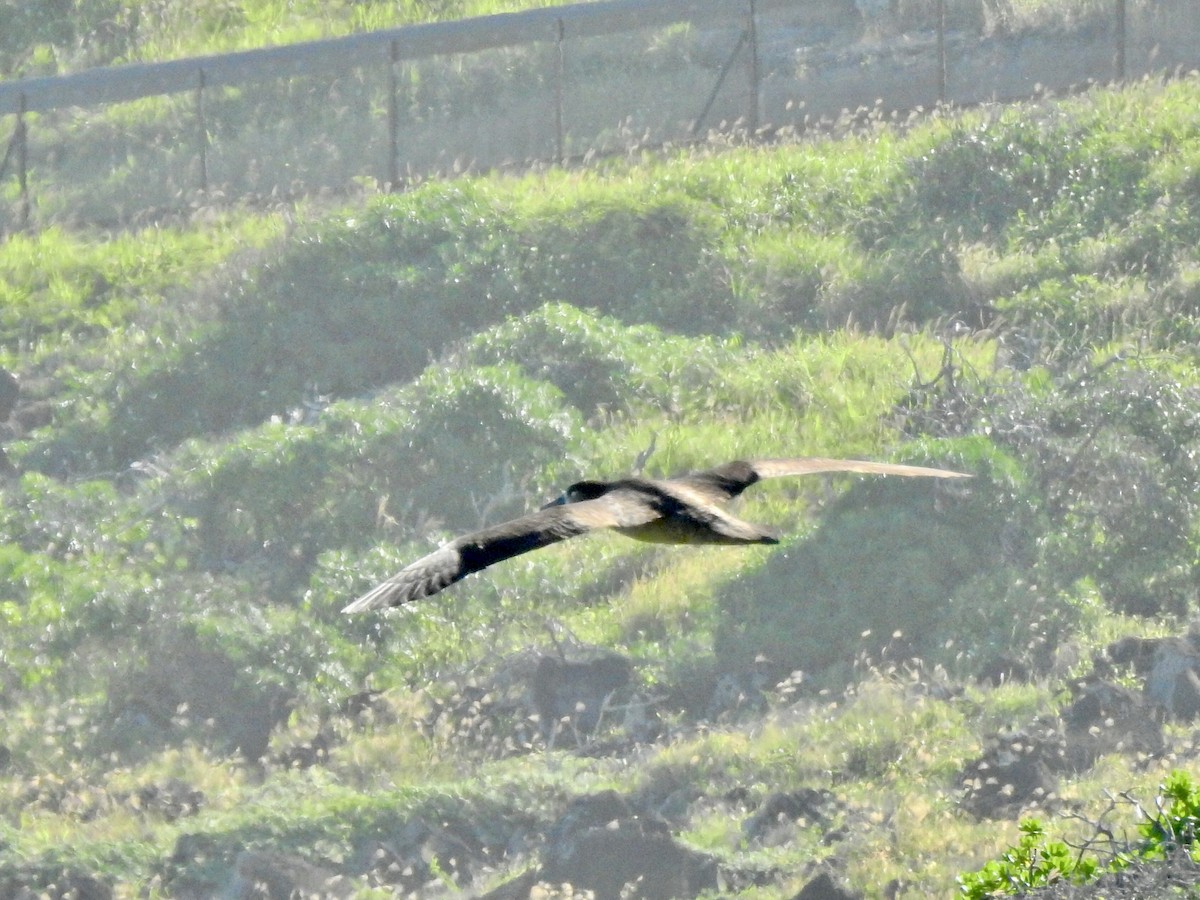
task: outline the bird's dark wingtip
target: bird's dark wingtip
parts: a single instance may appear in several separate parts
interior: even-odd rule
[[[342,614],[352,615],[367,611],[375,607],[363,603],[361,597],[359,599],[343,607],[341,611]]]
[[[393,605],[392,600],[393,586],[385,582],[347,605],[340,611],[344,614],[354,614],[387,608]]]

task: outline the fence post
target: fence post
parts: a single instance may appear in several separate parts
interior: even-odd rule
[[[565,161],[565,139],[563,127],[565,87],[565,24],[562,18],[558,17],[556,21],[555,102],[555,158],[558,165],[563,165]]]
[[[1114,62],[1115,72],[1115,78],[1119,81],[1123,81],[1126,76],[1126,41],[1127,35],[1126,0],[1116,0],[1115,11],[1115,30],[1116,46]]]
[[[760,80],[756,14],[756,0],[748,0],[747,20],[744,33],[747,41],[747,78],[749,86],[749,99],[747,111],[747,128],[750,136],[754,136],[758,131],[760,118],[759,99]]]
[[[27,105],[26,95],[21,91],[18,100],[18,109],[14,137],[16,152],[16,167],[20,197],[18,221],[20,230],[26,230],[30,221],[31,205],[28,191],[27,176],[27,127],[25,117]]]
[[[388,71],[388,141],[387,192],[397,191],[400,185],[399,164],[399,145],[398,141],[399,121],[398,81],[396,70],[399,55],[397,39],[392,39],[389,44]]]
[[[937,30],[938,103],[943,106],[947,100],[947,68],[946,45],[946,17],[945,0],[938,0],[936,13],[937,19]]]
[[[207,156],[208,144],[207,127],[204,96],[206,84],[205,70],[201,67],[198,71],[195,106],[196,112],[198,134],[199,188],[201,194],[207,194],[209,177]]]

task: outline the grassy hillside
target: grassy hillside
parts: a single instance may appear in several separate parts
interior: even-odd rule
[[[566,848],[590,840],[594,859],[611,820],[676,866],[665,883],[645,873],[641,895],[792,897],[819,869],[863,895],[941,896],[1018,838],[1017,819],[1032,811],[1073,841],[1105,827],[1133,834],[1134,809],[1104,794],[1127,790],[1148,805],[1168,771],[1196,765],[1190,718],[1143,707],[1141,657],[1103,649],[1118,639],[1182,636],[1196,611],[1200,286],[1200,81],[1185,79],[791,145],[727,148],[516,178],[463,179],[327,211],[287,210],[108,233],[63,229],[9,239],[0,249],[0,358],[23,382],[4,445],[21,474],[0,487],[0,752],[0,892],[110,890],[115,897],[288,896],[278,883],[339,897],[484,892],[516,878],[587,881]],[[801,479],[754,487],[738,510],[785,533],[778,548],[659,549],[600,534],[520,557],[395,614],[342,617],[343,603],[448,536],[531,509],[580,476],[625,474],[652,444],[645,472],[661,476],[739,457],[805,454],[905,460],[971,471],[966,486],[853,478]],[[537,719],[537,685],[545,672],[620,654],[618,686],[593,731],[584,700]],[[1008,753],[1035,761],[1040,782],[1028,793],[988,775]]]

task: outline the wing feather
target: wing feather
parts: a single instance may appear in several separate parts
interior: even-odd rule
[[[636,504],[614,502],[602,498],[583,502],[551,507],[457,538],[409,565],[345,607],[343,613],[355,613],[395,606],[435,594],[468,575],[505,560],[592,530],[645,523],[657,516],[644,510],[639,517]]]

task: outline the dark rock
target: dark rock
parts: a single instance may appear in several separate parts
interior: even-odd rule
[[[276,755],[274,761],[278,765],[287,768],[307,769],[313,766],[327,764],[330,751],[339,743],[331,730],[322,728],[311,739],[287,748]]]
[[[836,884],[829,872],[821,872],[807,883],[792,900],[860,900],[860,896],[842,888]]]
[[[557,848],[569,842],[576,833],[592,828],[605,827],[614,822],[635,817],[635,813],[628,801],[614,790],[608,790],[575,798],[547,833],[548,846],[551,853],[557,852]],[[664,831],[669,833],[669,827],[655,816],[650,820]]]
[[[965,808],[984,818],[1013,818],[1027,806],[1042,804],[1055,790],[1057,773],[1082,771],[1092,766],[1101,755],[1117,752],[1156,755],[1163,749],[1162,726],[1152,706],[1137,692],[1108,681],[1092,679],[1074,685],[1074,700],[1064,709],[1058,722],[1043,721],[1026,730],[995,737],[987,753],[966,767],[960,779],[965,791],[962,802]],[[1134,659],[1141,650],[1126,644],[1122,653],[1132,649]]]
[[[133,801],[138,810],[145,814],[155,814],[169,822],[173,822],[181,818],[196,814],[204,804],[204,793],[179,779],[172,778],[164,782],[141,786],[133,795]]]
[[[532,869],[500,885],[493,890],[479,896],[478,900],[526,900],[530,897],[533,890],[539,883],[541,879],[539,870]]]
[[[717,887],[717,865],[713,858],[685,847],[675,840],[665,822],[656,817],[636,814],[625,800],[614,792],[607,792],[575,800],[551,830],[545,851],[541,880],[593,892],[596,900],[618,900],[625,897],[663,900],[692,897]]]
[[[1055,791],[1057,782],[1053,772],[1061,767],[1063,749],[1060,737],[1050,729],[1040,734],[1032,734],[1022,731],[997,736],[983,756],[968,764],[960,777],[960,785],[965,789],[961,805],[979,818],[1011,819],[1030,806],[1043,804]]]
[[[1064,878],[1051,885],[1032,890],[1022,896],[1035,900],[1175,900],[1196,895],[1196,887],[1200,885],[1200,863],[1193,861],[1187,852],[1176,852],[1161,860],[1131,860],[1121,871],[1101,874],[1096,879],[1080,884],[1074,884]]]
[[[338,705],[338,714],[354,723],[357,727],[362,727],[368,724],[390,722],[392,719],[389,708],[383,698],[384,692],[380,690],[367,689],[348,696]]]
[[[759,809],[743,824],[743,831],[749,841],[761,840],[775,826],[783,822],[795,822],[799,820],[807,820],[822,827],[828,824],[829,818],[822,808],[830,802],[831,796],[828,792],[809,788],[805,788],[796,791],[775,793],[768,796]]]
[[[743,711],[760,712],[765,711],[767,704],[766,690],[772,686],[772,680],[767,673],[759,670],[752,670],[741,672],[725,672],[718,677],[710,695],[704,713],[705,717],[713,721],[726,719],[732,714]]]
[[[222,883],[226,878],[233,856],[224,852],[212,835],[199,833],[184,833],[177,838],[170,856],[166,859],[163,873],[163,883],[167,889],[167,896],[181,900],[201,900],[221,896]]]
[[[1099,678],[1114,677],[1118,666],[1130,666],[1135,674],[1144,679],[1145,700],[1168,720],[1189,722],[1200,716],[1200,636],[1189,635],[1182,638],[1147,638],[1132,636],[1113,642],[1093,658],[1095,676]]]
[[[659,739],[664,734],[664,726],[657,702],[639,695],[633,695],[627,704],[621,722],[624,733],[634,744],[651,743]]]
[[[1145,691],[1146,699],[1169,719],[1188,723],[1200,716],[1200,653],[1192,639],[1169,638],[1161,640],[1154,649],[1149,670],[1146,674]]]
[[[243,677],[244,664],[217,649],[203,646],[193,633],[182,631],[161,636],[148,654],[146,664],[118,680],[109,694],[109,705],[117,711],[118,733],[129,723],[144,723],[128,736],[114,733],[114,742],[130,749],[142,747],[152,737],[173,741],[183,733],[200,734],[219,751],[240,754],[245,760],[256,763],[266,754],[272,730],[288,718],[294,701],[294,691],[281,686],[250,683]]]
[[[1101,680],[1088,682],[1076,686],[1076,698],[1062,714],[1066,743],[1065,760],[1076,772],[1089,768],[1100,756],[1115,752],[1131,752],[1155,755],[1163,750],[1162,726],[1154,711],[1139,693],[1117,684]]]
[[[404,895],[419,893],[429,885],[439,883],[448,877],[460,887],[469,886],[474,880],[477,868],[486,864],[493,865],[506,849],[499,835],[490,832],[483,822],[467,816],[446,813],[436,818],[415,817],[366,849],[364,868],[370,872],[373,881],[398,889]]]
[[[114,893],[111,885],[91,874],[74,869],[45,870],[30,867],[17,869],[0,875],[0,897],[16,900],[112,900]]]
[[[20,392],[19,381],[13,374],[4,369],[0,368],[0,423],[7,422],[16,407]]]
[[[1143,677],[1149,673],[1160,639],[1129,636],[1110,643],[1102,653],[1093,658],[1094,669],[1097,674],[1105,676],[1113,674],[1114,666],[1131,665],[1135,673]]]
[[[992,659],[982,668],[976,676],[976,680],[981,684],[995,686],[1008,683],[1024,683],[1028,682],[1030,675],[1028,666],[1013,657],[1005,656],[1000,656]]]
[[[696,896],[699,892],[717,887],[715,861],[682,846],[669,835],[662,834],[637,820],[625,820],[603,829],[592,829],[578,835],[569,852],[558,858],[542,872],[546,881],[564,883],[593,892],[597,900],[618,900],[625,897],[636,897],[648,900]]]
[[[16,405],[20,393],[19,384],[15,376],[0,367],[0,424],[8,422]],[[0,448],[0,478],[14,478],[20,473],[8,457],[4,450]],[[11,436],[11,430],[6,424],[5,431],[6,435]]]
[[[428,698],[429,712],[421,720],[422,731],[433,741],[446,742],[457,748],[474,747],[485,748],[491,755],[502,756],[527,752],[535,738],[535,727],[530,720],[526,691],[503,685],[488,687],[465,683],[451,696],[445,699]]]
[[[50,779],[34,779],[25,783],[21,795],[21,803],[31,806],[37,805],[56,814],[69,817],[83,822],[90,821],[112,810],[117,800],[110,792],[79,777],[64,780]]]
[[[221,854],[216,841],[211,835],[200,833],[184,833],[177,838],[171,854],[166,861],[169,866],[176,868],[200,867],[220,858]]]
[[[231,900],[293,900],[300,897],[306,900],[323,900],[350,896],[353,888],[345,877],[290,854],[268,851],[244,851],[237,856],[233,881],[226,894]]]
[[[22,402],[17,406],[8,423],[18,434],[24,434],[35,429],[51,425],[59,408],[58,404],[54,400],[48,399]]]
[[[578,662],[547,656],[541,657],[533,677],[531,693],[543,735],[549,741],[561,726],[566,725],[580,738],[590,736],[598,727],[606,700],[615,691],[627,685],[631,679],[631,665],[625,657],[614,654],[606,654],[590,661]]]

